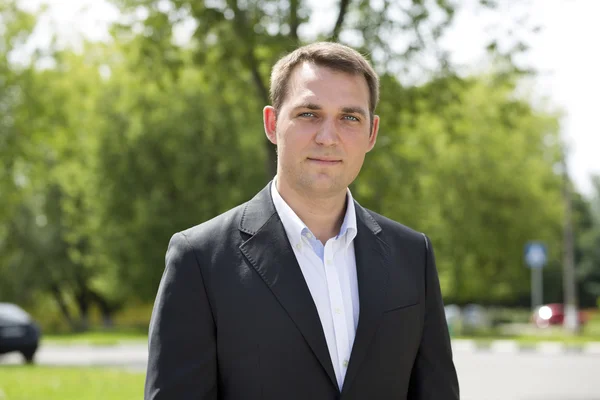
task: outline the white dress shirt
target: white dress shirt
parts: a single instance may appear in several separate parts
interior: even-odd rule
[[[277,190],[274,179],[271,192],[274,204],[279,215],[317,309],[340,390],[341,390],[349,361],[359,317],[359,301],[355,255],[353,243],[357,233],[356,215],[352,196],[348,188],[346,213],[339,233],[336,237],[329,239],[324,246],[307,227],[283,199]]]

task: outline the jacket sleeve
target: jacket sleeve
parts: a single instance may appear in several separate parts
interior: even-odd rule
[[[420,345],[411,376],[408,400],[459,400],[459,384],[454,364],[449,333],[446,321],[444,308],[434,254],[429,238],[424,235],[426,256],[425,289],[425,313],[423,331]]]
[[[166,255],[166,264],[155,301],[149,328],[148,361],[144,394],[144,400],[208,400],[217,399],[217,372],[215,326],[209,301],[197,259],[184,233],[177,233],[171,238]]]

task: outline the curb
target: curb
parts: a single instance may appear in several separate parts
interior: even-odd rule
[[[501,354],[534,353],[549,355],[575,354],[596,355],[600,355],[600,342],[592,342],[577,344],[569,344],[557,341],[542,341],[535,343],[523,343],[513,340],[496,340],[490,341],[466,339],[452,339],[452,348],[454,352],[461,353],[467,353],[484,352]]]

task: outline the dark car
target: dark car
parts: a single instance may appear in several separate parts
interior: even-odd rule
[[[557,303],[552,303],[541,306],[536,309],[533,314],[532,319],[534,323],[537,327],[543,328],[554,325],[563,325],[565,316],[563,304]],[[584,313],[580,311],[578,314],[579,325],[584,325],[586,322],[586,317]]]
[[[15,352],[20,352],[27,363],[32,363],[39,344],[41,334],[40,329],[36,322],[32,320],[29,314],[15,304],[7,303],[0,303],[0,354]]]

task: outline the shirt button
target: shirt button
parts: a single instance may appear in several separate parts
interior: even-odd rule
[[[332,265],[332,262],[329,258],[326,262],[327,265]]]
[[[341,314],[341,309],[339,308],[335,308],[334,312],[337,314]]]
[[[300,250],[302,246],[299,242],[297,245],[296,243],[296,247],[299,251]]]
[[[343,367],[346,368],[347,368],[348,364],[348,360],[344,360],[343,363]]]
[[[308,232],[307,234],[306,232],[306,237],[310,239],[314,238],[313,237],[312,234]]]

